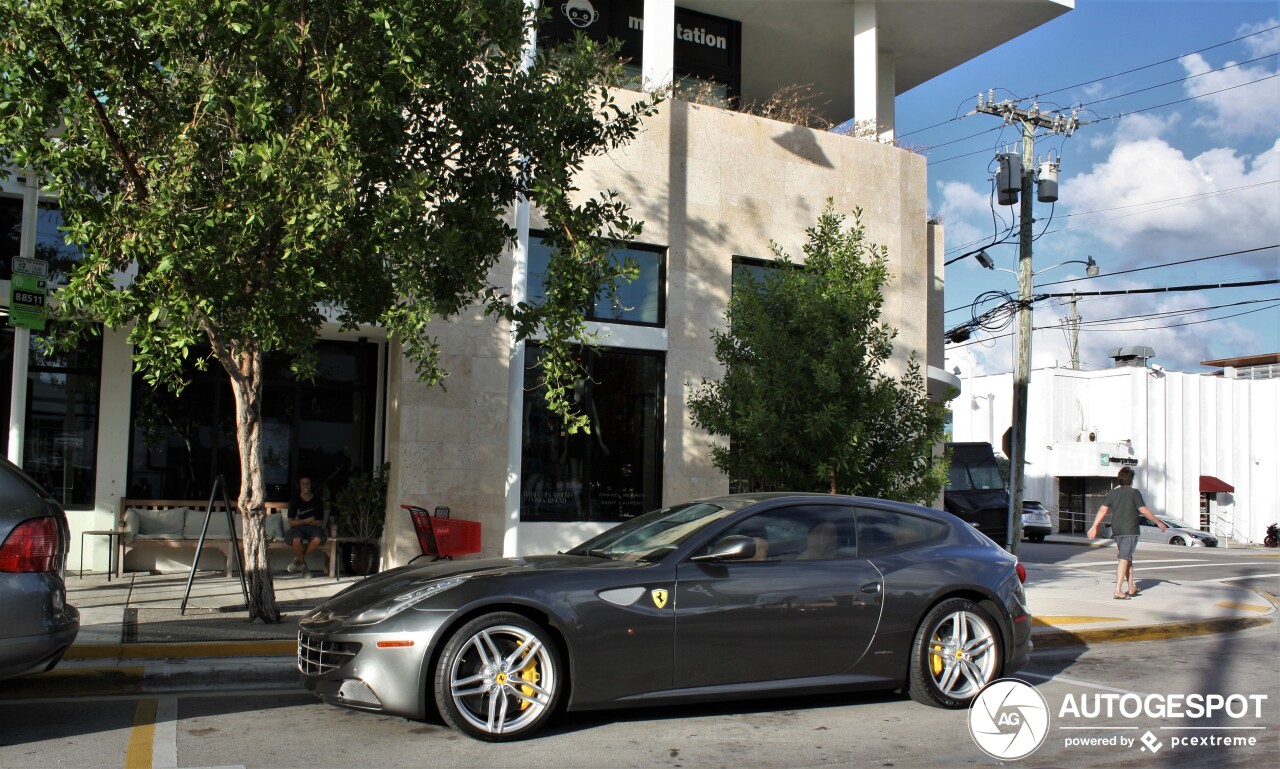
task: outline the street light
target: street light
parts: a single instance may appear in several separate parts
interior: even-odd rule
[[[1030,374],[1031,338],[1030,306],[1033,299],[1032,280],[1034,276],[1068,264],[1084,264],[1086,276],[1092,278],[1100,274],[1100,268],[1090,254],[1086,260],[1068,260],[1036,272],[1030,270],[1030,245],[1025,243],[1025,251],[1020,258],[1019,272],[994,267],[994,262],[984,250],[976,255],[977,261],[985,268],[1014,274],[1019,279],[1018,311],[1018,328],[1016,342],[1013,402],[1015,416],[1009,453],[1010,465],[1010,490],[1007,517],[1006,549],[1016,555],[1019,537],[1014,523],[1020,519],[1023,490],[1026,432],[1026,405]],[[1024,217],[1029,216],[1029,211],[1024,210]]]

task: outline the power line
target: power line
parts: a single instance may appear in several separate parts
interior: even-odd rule
[[[1278,29],[1280,25],[1276,25],[1223,42],[1156,62],[1113,74],[1089,80],[1069,86],[1038,93],[1034,98],[1038,98],[1084,86],[1151,68],[1176,61],[1186,57],[1228,45]]]
[[[1211,96],[1273,79],[1280,76],[1280,72],[1268,76],[1216,90],[1160,104],[1119,113],[1115,115],[1078,123],[1081,127],[1098,123],[1117,120],[1127,116],[1155,110]],[[926,165],[931,166],[987,152],[988,150],[982,149],[975,151],[938,160],[929,160]]]
[[[1087,280],[1091,280],[1174,266],[1251,253],[1277,248],[1280,244],[1271,245],[1207,256],[1148,266],[1106,273],[1090,277],[1089,276],[1072,278],[1040,284],[1040,287],[1044,287]]]
[[[1201,53],[1238,42],[1280,28],[1280,24],[1186,53],[1149,64],[1112,74],[1095,78],[1069,86],[1041,92],[1030,98],[1037,99],[1046,96],[1137,72],[1179,60],[1187,56]],[[946,125],[960,120],[974,113],[969,113],[962,116],[958,115],[946,120],[918,129],[903,133],[897,134],[898,138],[902,138]],[[963,101],[969,101],[968,97]]]
[[[1232,64],[1227,64],[1221,67],[1200,72],[1175,79],[1144,88],[1140,88],[1136,91],[1130,91],[1127,93],[1118,93],[1114,96],[1108,96],[1103,99],[1095,99],[1092,101],[1086,101],[1081,104],[1075,105],[1079,109],[1096,104],[1102,104],[1103,101],[1110,101],[1118,99],[1124,99],[1125,96],[1132,96],[1149,91],[1154,91],[1158,88],[1163,88],[1166,86],[1171,86],[1175,83],[1183,83],[1195,78],[1204,77],[1204,75],[1219,72],[1237,67],[1244,67],[1245,64],[1252,64],[1256,61],[1260,61],[1264,59],[1269,59],[1277,54],[1274,52],[1265,56],[1259,56],[1255,59],[1250,59],[1246,61],[1238,61]]]

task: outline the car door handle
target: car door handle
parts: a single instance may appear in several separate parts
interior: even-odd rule
[[[881,586],[879,582],[874,582],[861,586],[861,592],[869,594],[875,594],[880,592]]]

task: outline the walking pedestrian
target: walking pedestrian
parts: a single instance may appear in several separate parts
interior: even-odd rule
[[[1088,533],[1089,539],[1096,539],[1100,524],[1110,511],[1112,535],[1118,549],[1115,592],[1112,596],[1116,599],[1127,599],[1141,595],[1134,576],[1133,561],[1139,533],[1139,516],[1145,516],[1163,531],[1169,528],[1146,505],[1140,492],[1132,487],[1134,472],[1131,467],[1125,466],[1118,471],[1117,478],[1119,485],[1107,494]]]

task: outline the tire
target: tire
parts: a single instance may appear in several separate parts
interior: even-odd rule
[[[1264,546],[1268,548],[1276,548],[1280,541],[1275,537],[1271,537],[1269,536],[1264,538]]]
[[[908,692],[913,700],[931,706],[952,709],[968,706],[984,686],[998,678],[1002,667],[1003,651],[999,628],[988,613],[971,600],[952,597],[936,605],[928,612],[918,629],[912,647]]]
[[[1034,535],[1029,537],[1030,542],[1043,542],[1045,538],[1045,535]]]
[[[559,652],[545,629],[520,614],[500,612],[480,616],[467,623],[451,636],[443,648],[434,676],[434,696],[442,720],[454,729],[478,739],[493,742],[511,741],[526,738],[545,725],[556,709],[561,695],[563,675]]]
[[[1183,538],[1179,536],[1175,536],[1169,540],[1169,544],[1179,546],[1186,546],[1186,542]]]

